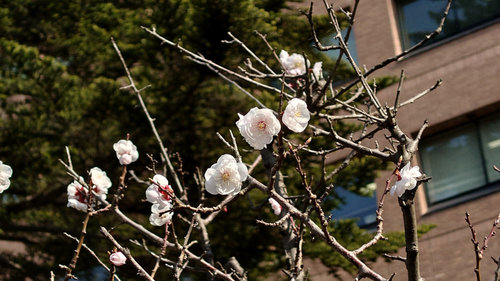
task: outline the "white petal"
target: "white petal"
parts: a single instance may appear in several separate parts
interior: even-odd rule
[[[79,200],[73,199],[68,199],[67,207],[75,208],[76,209],[83,212],[87,212],[87,204],[77,201]]]
[[[217,195],[218,193],[217,189],[216,182],[213,178],[212,176],[210,179],[205,182],[205,188],[210,194]]]
[[[121,252],[116,252],[112,254],[111,254],[109,258],[111,263],[116,266],[121,266],[125,264],[127,259],[123,253]]]
[[[159,199],[160,195],[161,196],[158,190],[158,186],[154,184],[152,184],[147,188],[146,193],[146,198],[148,202],[152,203],[156,203]]]
[[[397,187],[395,186],[397,185],[393,185],[391,188],[390,192],[391,196],[393,196],[395,192]]]
[[[0,180],[0,193],[1,193],[7,189],[9,188],[10,184],[10,180],[7,178],[3,178],[1,179]]]
[[[240,177],[241,182],[246,180],[248,175],[248,171],[247,166],[240,162],[237,163],[238,167],[238,170]]]
[[[0,161],[0,176],[5,177],[11,178],[13,172],[12,168],[8,165],[2,163],[2,161]]]
[[[150,223],[155,226],[161,226],[170,221],[172,217],[172,213],[170,212],[160,215],[157,213],[151,213],[150,218]]]
[[[153,182],[164,188],[168,185],[169,182],[168,181],[163,175],[158,174],[153,177]]]
[[[268,201],[270,204],[272,208],[274,213],[276,214],[274,215],[278,215],[280,214],[282,210],[282,206],[273,198],[269,198]]]
[[[245,139],[249,145],[250,145],[255,149],[262,149],[268,144],[272,142],[274,136],[278,134],[280,130],[280,124],[278,120],[270,109],[259,109],[255,107],[248,112],[245,116],[239,115],[240,119],[236,123],[239,129],[241,134]]]
[[[99,167],[95,167],[90,170],[91,179],[93,184],[99,189],[107,189],[112,186],[111,180],[107,177],[106,172],[102,171]]]
[[[119,157],[118,156],[119,162],[122,165],[128,165],[132,163],[133,161],[131,155],[128,154],[124,154]]]

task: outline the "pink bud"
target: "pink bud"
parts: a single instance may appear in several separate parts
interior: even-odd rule
[[[116,266],[121,266],[125,264],[127,259],[123,253],[121,252],[116,252],[112,254],[111,254],[109,258],[112,264]]]

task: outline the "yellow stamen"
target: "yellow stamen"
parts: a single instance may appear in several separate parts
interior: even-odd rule
[[[257,125],[259,130],[263,130],[265,129],[267,125],[266,125],[265,121],[259,121]]]
[[[224,181],[228,181],[230,179],[230,175],[229,172],[225,171],[222,175],[223,182]]]

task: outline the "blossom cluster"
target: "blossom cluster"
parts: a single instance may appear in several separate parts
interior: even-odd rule
[[[287,51],[283,50],[280,53],[280,61],[286,73],[292,75],[302,75],[306,74],[308,65],[310,67],[310,62],[303,56],[296,53],[289,55]],[[312,79],[322,86],[327,82],[323,79],[322,68],[322,62],[316,62],[312,69]]]
[[[83,212],[87,212],[89,201],[91,195],[86,187],[83,186],[79,181],[75,180],[67,186],[68,200],[67,207],[71,207]],[[101,198],[101,199],[105,200],[109,189],[112,185],[111,181],[105,172],[98,168],[99,167],[95,167],[90,170],[91,181],[89,185],[93,193],[92,196],[96,196]]]
[[[2,161],[0,161],[0,193],[2,193],[4,191],[9,188],[10,184],[10,179],[9,179],[12,175],[13,172],[11,167],[8,165],[2,163]]]
[[[147,201],[153,204],[151,207],[151,214],[149,219],[151,224],[157,226],[161,226],[171,221],[173,214],[172,198],[174,195],[173,189],[171,188],[167,179],[162,175],[157,174],[153,177],[151,185],[147,188],[146,193],[146,197]]]
[[[279,131],[282,129],[279,121],[270,109],[259,109],[254,107],[245,115],[237,114],[239,115],[239,119],[236,124],[241,134],[249,145],[258,150],[265,148],[267,144],[271,143],[274,137],[278,135]],[[288,104],[284,111],[282,121],[291,131],[298,133],[304,131],[307,126],[310,119],[310,114],[306,104],[302,99],[294,98],[288,102]]]

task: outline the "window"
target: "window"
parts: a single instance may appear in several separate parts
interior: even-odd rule
[[[500,165],[500,115],[495,115],[472,122],[450,131],[422,140],[420,150],[420,154],[422,162],[422,167],[426,174],[432,176],[432,180],[426,184],[426,196],[430,205],[485,187],[500,180],[500,174],[493,170],[493,164]]]
[[[363,188],[368,196],[361,196],[340,187],[335,187],[336,194],[343,199],[344,203],[333,211],[333,219],[344,219],[353,218],[358,219],[357,223],[359,227],[370,229],[375,224],[376,220],[377,201],[375,191],[376,187],[375,182]]]
[[[405,49],[410,47],[423,39],[425,35],[434,31],[439,24],[448,0],[396,0],[396,6],[398,15],[400,34],[402,44]],[[457,34],[461,32],[492,21],[500,17],[500,1],[496,0],[454,0],[445,23],[442,33],[432,41],[435,41]]]
[[[347,42],[346,41],[349,52],[352,56],[355,62],[357,63],[358,59],[356,43],[354,31],[354,28],[351,28],[351,30],[348,41]],[[338,45],[338,41],[334,38],[334,34],[329,36],[325,37],[325,40],[322,40],[325,46],[326,45]],[[327,51],[327,55],[335,61],[340,54],[340,50],[336,49],[338,50],[331,50]],[[347,34],[347,28],[345,28],[341,30],[341,34],[344,39]],[[344,53],[342,59],[344,62],[348,62],[346,57]]]

